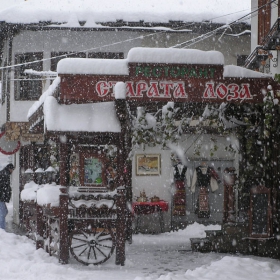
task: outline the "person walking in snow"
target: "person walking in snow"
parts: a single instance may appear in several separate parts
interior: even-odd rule
[[[8,212],[6,204],[7,203],[10,201],[11,195],[10,176],[14,169],[14,168],[13,164],[8,164],[4,169],[0,171],[0,228],[5,229],[6,223],[5,219],[8,213]]]

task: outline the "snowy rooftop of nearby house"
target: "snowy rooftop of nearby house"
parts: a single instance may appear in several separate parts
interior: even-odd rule
[[[251,6],[251,0],[198,0],[194,1],[190,0],[139,0],[105,0],[101,1],[97,0],[79,0],[74,1],[64,0],[9,0],[0,0],[0,6],[3,1],[3,6],[0,12],[0,21],[5,21],[11,23],[37,23],[41,21],[49,21],[53,23],[63,23],[67,26],[80,26],[79,21],[85,21],[85,27],[96,27],[98,22],[113,22],[120,20],[131,22],[139,21],[152,22],[167,22],[172,21],[195,22],[208,21],[220,23],[229,23],[242,17],[250,12]],[[10,1],[10,5],[6,4]]]

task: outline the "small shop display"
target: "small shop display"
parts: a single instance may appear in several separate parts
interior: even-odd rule
[[[185,181],[186,177],[187,167],[183,165],[181,161],[178,159],[176,164],[174,165],[173,169],[173,173],[175,188],[175,192],[173,196],[173,207],[172,212],[173,210],[173,215],[184,216],[186,215],[186,196]]]
[[[211,191],[214,192],[219,189],[218,183],[220,180],[218,175],[214,169],[213,167],[208,166],[206,162],[201,162],[199,166],[195,169],[193,176],[191,187],[191,191],[194,193],[197,186],[199,194],[198,195],[198,199],[195,211],[199,219],[200,218],[209,218],[210,216],[209,197],[209,190],[211,187]]]

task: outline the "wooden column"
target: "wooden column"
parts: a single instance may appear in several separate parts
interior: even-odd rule
[[[67,189],[65,188],[60,188],[61,193],[60,196],[60,201],[59,206],[60,204],[59,219],[59,226],[60,230],[59,235],[59,242],[60,246],[59,251],[59,262],[63,264],[67,264],[69,259],[69,251],[68,230],[68,199]]]
[[[116,265],[119,265],[124,266],[125,262],[125,241],[126,237],[125,230],[125,223],[126,215],[125,217],[126,207],[125,188],[120,186],[117,190],[118,195],[116,203],[117,209],[117,213],[116,234],[116,262],[115,260]]]
[[[43,248],[44,244],[43,236],[44,234],[44,228],[43,215],[43,211],[42,207],[37,204],[36,205],[36,226],[37,224],[36,231],[36,249]]]
[[[59,143],[60,164],[59,166],[60,178],[60,185],[63,186],[68,186],[69,178],[69,145],[66,143]]]
[[[260,8],[258,12],[258,44],[261,45],[262,45],[264,38],[267,36],[270,29],[271,21],[271,0],[258,0],[258,8]]]
[[[61,190],[60,201],[59,208],[60,206],[59,217],[59,226],[60,230],[59,235],[60,243],[59,258],[59,262],[63,264],[67,264],[69,259],[69,252],[68,229],[68,200],[69,200],[67,192],[67,188],[69,181],[69,145],[66,143],[59,143],[60,165],[60,185],[63,186],[59,189]]]
[[[127,116],[126,99],[116,99],[115,102],[116,113],[121,124],[121,131],[119,139],[118,148],[117,165],[118,163],[118,172],[117,187],[118,194],[117,205],[117,214],[116,237],[116,264],[124,266],[125,262],[125,251],[126,229],[126,215],[127,211],[126,202],[126,171],[127,173],[126,165],[127,153],[126,149],[127,125]]]

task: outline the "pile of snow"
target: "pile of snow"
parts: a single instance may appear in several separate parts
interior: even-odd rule
[[[169,63],[192,64],[213,64],[224,65],[224,57],[222,53],[218,51],[203,51],[195,49],[185,49],[163,48],[144,48],[138,47],[140,48],[133,48],[128,52],[128,56],[127,58],[128,62],[143,63]]]
[[[34,182],[35,181],[30,181],[24,185],[24,189],[21,191],[20,196],[21,200],[24,201],[32,201],[36,202],[37,200],[37,193],[38,189],[42,187]]]
[[[58,61],[57,69],[58,73],[69,74],[79,73],[80,74],[105,75],[129,75],[128,65],[127,67],[127,61],[123,59],[96,59],[74,58],[66,58]]]
[[[50,205],[52,207],[58,207],[59,205],[59,197],[61,193],[60,188],[61,186],[54,183],[50,184],[46,184],[42,187],[38,189],[37,194],[37,203],[42,206],[46,205]]]
[[[34,181],[30,181],[30,182],[24,185],[24,189],[21,192],[20,197],[22,201],[32,201],[37,202],[40,206],[49,205],[55,207],[59,206],[59,197],[61,193],[60,188],[62,187],[59,185],[54,184],[56,183],[48,184],[44,184],[40,185],[35,183]]]
[[[50,21],[56,23],[64,23],[64,26],[80,27],[79,21],[84,23],[83,27],[96,27],[98,22],[114,22],[121,19],[130,22],[140,21],[161,23],[165,22],[174,21],[196,22],[207,21],[222,23],[229,23],[238,19],[249,13],[251,8],[251,0],[223,0],[198,0],[194,1],[188,0],[183,1],[179,0],[143,0],[139,1],[135,0],[118,0],[117,6],[115,0],[105,0],[101,1],[95,0],[82,0],[78,1],[60,0],[32,0],[22,1],[17,4],[0,12],[0,21],[5,21],[11,23],[36,23],[46,21]],[[11,2],[6,0],[1,1]]]

